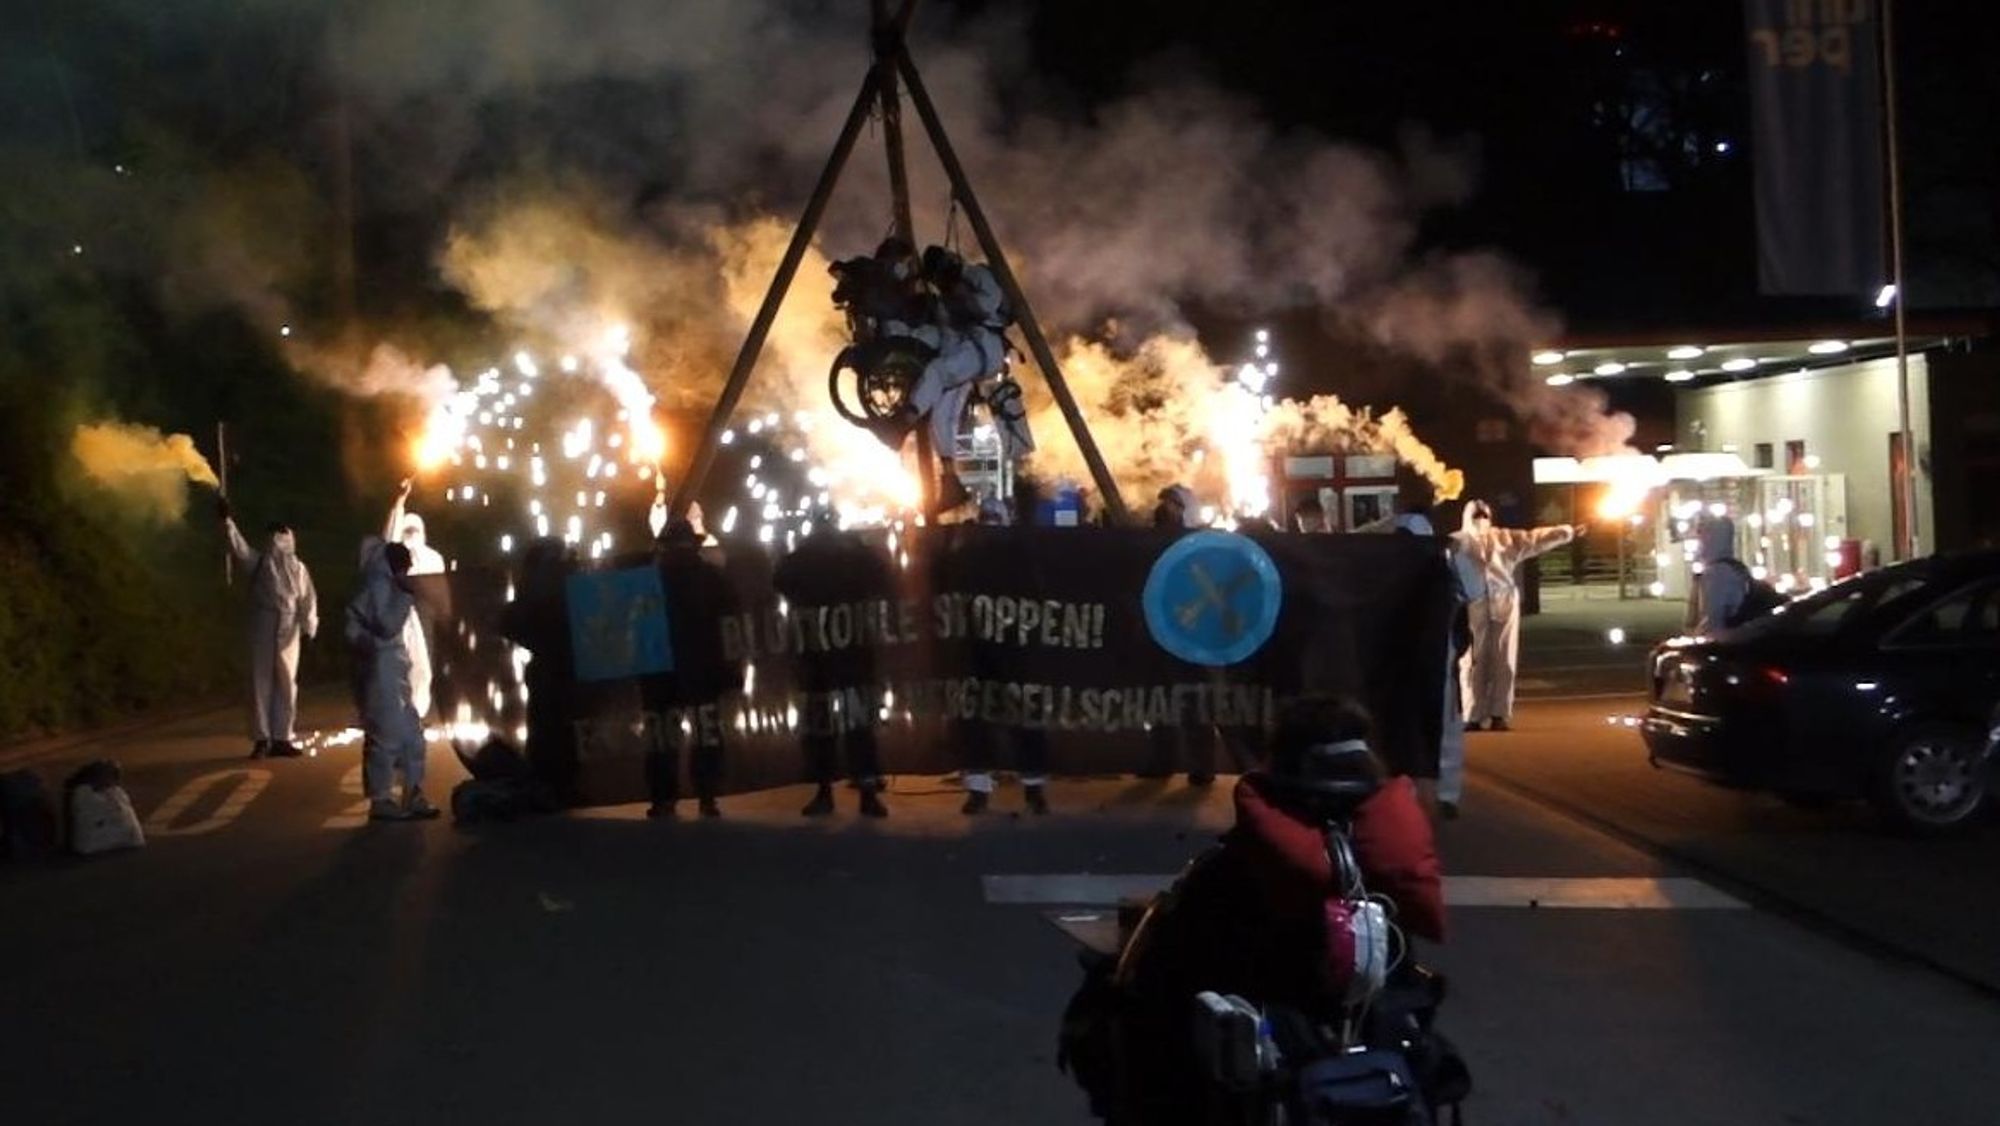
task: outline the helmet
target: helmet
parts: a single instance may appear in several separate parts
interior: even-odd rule
[[[1315,695],[1287,702],[1281,710],[1267,773],[1273,787],[1296,798],[1323,814],[1342,818],[1374,794],[1384,782],[1384,768],[1367,743],[1368,715],[1358,704],[1338,698]]]
[[[1356,738],[1316,744],[1297,749],[1296,753],[1274,761],[1271,779],[1282,788],[1322,798],[1359,802],[1374,794],[1383,782],[1383,768],[1365,740]]]

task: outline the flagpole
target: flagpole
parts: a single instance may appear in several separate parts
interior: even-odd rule
[[[1901,559],[1915,558],[1919,545],[1916,476],[1919,470],[1916,441],[1912,426],[1906,315],[1907,292],[1904,276],[1904,219],[1900,161],[1893,10],[1894,0],[1881,0],[1882,22],[1881,49],[1889,192],[1889,215],[1898,390],[1899,429],[1902,449],[1902,479],[1894,483],[1901,493],[1905,515],[1903,533],[1897,546]]]

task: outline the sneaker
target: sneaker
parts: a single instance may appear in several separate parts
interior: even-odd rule
[[[698,806],[701,817],[708,819],[715,819],[722,817],[722,812],[716,799],[712,797],[703,797],[698,800]]]
[[[420,791],[412,793],[405,801],[404,806],[405,818],[413,820],[430,820],[440,816],[440,810],[429,802]]]
[[[268,740],[256,740],[249,757],[253,759],[260,759],[268,756],[272,745]]]
[[[1469,733],[1481,731],[1483,726],[1481,721],[1471,721],[1464,724],[1464,731]]]
[[[1491,730],[1497,732],[1506,732],[1512,730],[1508,720],[1504,718],[1496,718],[1491,721]]]
[[[888,816],[888,810],[877,792],[871,789],[862,791],[859,807],[859,811],[863,816],[873,818],[884,818]]]
[[[988,807],[990,799],[988,793],[981,791],[969,791],[961,808],[961,813],[968,816],[978,815],[984,812]]]
[[[1214,775],[1205,773],[1189,773],[1187,780],[1189,785],[1198,788],[1205,788],[1211,786],[1215,780]]]
[[[290,741],[276,741],[269,746],[268,753],[269,757],[278,758],[290,758],[303,757],[304,752]]]
[[[650,819],[670,819],[676,817],[676,803],[672,801],[654,801],[647,807],[646,816]]]
[[[801,811],[801,816],[816,817],[831,815],[834,808],[833,796],[830,786],[822,784],[817,789],[814,796]]]
[[[1024,787],[1027,808],[1032,814],[1045,815],[1049,813],[1049,808],[1045,794],[1044,787],[1039,785],[1028,785]]]
[[[377,799],[370,802],[368,816],[370,821],[400,821],[409,819],[408,811],[402,805],[387,799]]]

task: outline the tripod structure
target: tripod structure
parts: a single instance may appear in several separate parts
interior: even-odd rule
[[[713,465],[722,432],[734,413],[771,328],[871,110],[880,107],[893,203],[895,233],[914,246],[907,169],[901,123],[901,89],[906,88],[922,126],[993,272],[1014,311],[1030,353],[1048,385],[1081,452],[1113,523],[1129,522],[1122,497],[1056,361],[1038,321],[974,192],[907,48],[905,38],[917,0],[904,0],[892,15],[889,0],[872,0],[872,64],[798,223],[703,432],[688,471],[673,492],[669,510],[676,519],[684,515]],[[927,428],[918,427],[916,435],[926,518],[936,516],[938,474]]]

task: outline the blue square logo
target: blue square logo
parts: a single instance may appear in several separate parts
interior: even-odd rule
[[[673,671],[674,667],[663,586],[656,568],[644,567],[574,574],[567,579],[567,605],[573,644],[575,677],[586,682],[631,678]]]

